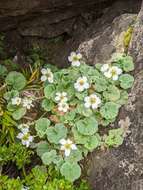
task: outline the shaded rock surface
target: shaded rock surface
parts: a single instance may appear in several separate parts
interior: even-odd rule
[[[20,15],[20,12],[25,3],[18,4],[17,10],[21,10],[17,13],[14,6],[10,10],[11,4],[6,3],[8,2],[1,1],[1,10],[5,10],[4,13],[0,16],[0,30],[6,31],[6,38],[7,50],[13,57],[18,51],[22,56],[24,53],[24,51],[34,46],[38,46],[45,50],[46,57],[47,63],[55,64],[59,66],[59,67],[68,66],[67,57],[72,50],[77,50],[81,51],[91,65],[97,62],[101,62],[108,59],[111,53],[114,52],[123,46],[120,41],[128,27],[134,22],[134,19],[138,12],[140,7],[140,0],[130,0],[126,1],[122,0],[94,1],[88,1],[84,0],[80,5],[79,1],[71,1],[74,3],[67,8],[63,9],[57,8],[53,9],[53,12],[49,14],[46,8],[49,5],[45,6],[40,5],[38,6],[31,2],[26,4],[30,8]],[[9,27],[9,23],[13,25],[16,22],[15,26]],[[74,16],[68,16],[71,11]],[[23,59],[20,59],[19,64],[26,64],[20,61]],[[13,19],[7,22],[5,19]],[[5,12],[6,10],[10,11],[9,13]],[[38,7],[34,9],[34,5]],[[16,16],[12,16],[15,12]],[[90,2],[93,2],[92,7]],[[74,6],[77,6],[76,10]],[[9,16],[6,14],[12,14]],[[76,14],[77,10],[79,12]],[[9,5],[9,7],[5,7]],[[56,9],[58,12],[57,14]]]

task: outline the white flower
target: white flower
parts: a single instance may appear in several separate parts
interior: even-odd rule
[[[48,69],[42,68],[44,69],[41,69],[42,76],[41,77],[41,81],[45,82],[47,79],[49,83],[53,83],[53,74],[50,69],[46,68]]]
[[[89,84],[86,77],[84,75],[83,77],[79,77],[74,85],[75,89],[80,92],[84,91],[84,90],[89,88]]]
[[[33,136],[31,136],[28,132],[24,131],[23,131],[21,132],[17,135],[18,140],[19,139],[21,139],[23,145],[26,145],[24,146],[29,147],[30,144],[33,140]]]
[[[68,98],[67,97],[67,93],[65,92],[60,92],[62,93],[58,92],[56,94],[55,100],[58,102],[67,102]]]
[[[29,131],[29,125],[27,124],[20,124],[19,126],[18,124],[18,129],[22,130],[21,131],[21,132],[26,133],[30,132]]]
[[[110,66],[109,68],[109,64],[103,64],[101,68],[101,72],[103,72],[103,73],[109,70]]]
[[[28,109],[32,108],[30,107],[34,107],[34,105],[32,103],[32,99],[30,98],[25,97],[22,102],[24,108],[25,107]]]
[[[58,110],[62,112],[67,112],[69,108],[69,105],[65,102],[60,102],[58,105]]]
[[[65,151],[65,156],[69,156],[71,152],[71,150],[77,150],[77,148],[75,144],[69,139],[65,140],[66,139],[61,139],[60,142],[61,146],[61,150]]]
[[[12,103],[12,105],[17,105],[17,106],[21,104],[22,99],[18,97],[15,97],[11,99]]]
[[[90,108],[91,106],[92,109],[96,109],[100,106],[99,105],[101,102],[100,98],[95,94],[91,94],[91,95],[84,98],[84,103],[85,101],[84,105],[86,108]]]
[[[103,74],[108,78],[113,78],[111,79],[115,81],[118,80],[119,76],[120,75],[122,74],[122,70],[116,66],[112,66],[108,71]]]
[[[68,56],[69,63],[70,61],[73,67],[74,66],[75,66],[79,67],[80,65],[80,60],[82,59],[82,55],[79,53],[71,52],[70,56]]]

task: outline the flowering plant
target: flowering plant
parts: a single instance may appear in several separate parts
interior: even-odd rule
[[[101,146],[112,146],[116,147],[123,143],[123,131],[120,129],[109,130],[109,135],[101,135],[100,131],[102,131],[103,127],[113,123],[118,115],[120,107],[126,103],[128,98],[128,94],[127,90],[132,87],[134,80],[133,76],[126,73],[134,70],[134,66],[132,58],[126,55],[116,54],[114,55],[108,64],[97,64],[94,66],[90,66],[85,63],[80,53],[72,52],[68,59],[71,63],[71,67],[60,70],[56,68],[52,69],[49,65],[45,65],[39,73],[38,83],[41,86],[39,94],[34,94],[34,90],[27,88],[29,84],[27,80],[21,73],[13,71],[8,74],[5,81],[9,89],[4,95],[4,97],[7,102],[7,109],[11,112],[14,119],[18,122],[17,127],[21,131],[16,137],[21,140],[23,145],[30,146],[34,140],[37,153],[42,159],[43,164],[48,165],[55,165],[56,169],[60,170],[61,174],[68,180],[73,181],[79,178],[81,174],[81,169],[79,161],[83,159],[88,153]],[[37,112],[36,117],[31,120],[27,117],[33,110]]]

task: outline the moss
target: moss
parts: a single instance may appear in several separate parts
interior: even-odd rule
[[[127,30],[124,35],[123,43],[124,43],[125,50],[127,50],[129,46],[131,39],[133,31],[133,26],[130,26]]]

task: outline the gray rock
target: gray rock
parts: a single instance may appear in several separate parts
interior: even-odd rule
[[[1,0],[0,3],[0,31],[5,31],[14,28],[16,28],[20,25],[28,26],[26,28],[25,34],[23,31],[22,34],[24,35],[28,35],[26,34],[32,35],[33,33],[35,37],[35,32],[33,32],[34,28],[37,32],[36,35],[43,37],[41,35],[41,30],[47,31],[47,28],[44,29],[45,26],[51,24],[62,22],[65,20],[67,20],[77,16],[82,12],[88,12],[92,7],[100,9],[99,8],[101,5],[101,11],[105,2],[110,2],[115,0],[82,0],[84,1],[78,0],[46,0],[29,0],[31,1],[26,0],[24,1],[16,0],[10,1],[12,0],[6,0],[8,1]],[[58,31],[57,27],[53,26],[54,30]],[[35,23],[40,25],[35,28]],[[58,32],[54,35],[61,34],[59,30]],[[38,28],[39,26],[39,30],[38,32]],[[49,37],[49,35],[45,37]]]
[[[93,189],[100,190],[143,190],[143,129],[142,131],[143,123],[143,73],[143,49],[142,44],[143,30],[142,26],[143,4],[141,10],[137,18],[129,50],[129,54],[131,54],[134,58],[136,70],[135,68],[135,82],[133,87],[130,93],[128,104],[121,109],[119,114],[118,121],[114,125],[114,127],[120,127],[119,123],[122,119],[122,125],[125,125],[128,117],[130,124],[128,130],[128,134],[125,138],[123,145],[116,149],[109,150],[97,152],[97,151],[91,154],[90,158],[88,172],[89,170],[89,181],[91,182]]]
[[[123,44],[125,34],[128,29],[134,22],[137,15],[136,11],[138,10],[138,4],[140,4],[141,3],[136,4],[136,10],[132,10],[132,4],[137,2],[133,0],[131,5],[128,0],[127,2],[122,1],[118,1],[115,3],[110,7],[106,9],[104,15],[96,21],[84,32],[84,36],[81,41],[82,41],[78,49],[86,58],[88,60],[89,64],[103,63],[109,59],[110,59],[112,54],[116,52],[124,52],[124,42]],[[132,13],[129,12],[131,11]]]

